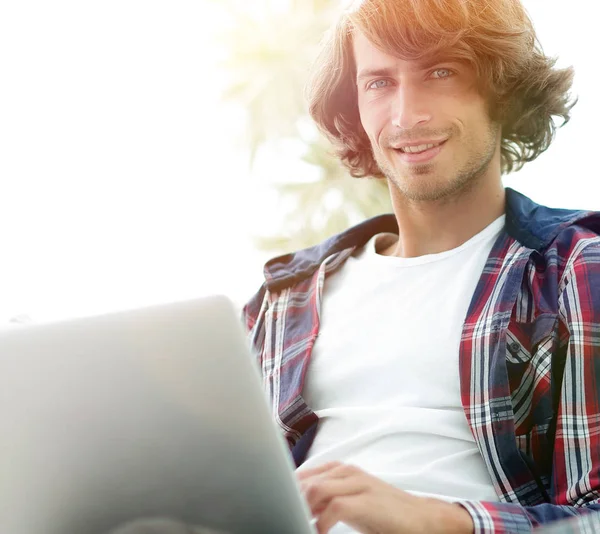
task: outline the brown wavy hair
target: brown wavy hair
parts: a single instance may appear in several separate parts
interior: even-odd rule
[[[569,95],[573,79],[573,68],[555,69],[556,59],[545,56],[535,34],[533,25],[520,0],[362,0],[357,6],[344,12],[326,38],[307,91],[310,114],[321,129],[332,140],[338,155],[354,177],[383,176],[374,159],[370,143],[360,121],[357,102],[356,69],[352,51],[352,35],[357,30],[382,51],[407,60],[427,60],[441,55],[470,64],[476,74],[480,90],[488,100],[490,118],[502,126],[501,165],[503,174],[515,171],[536,158],[550,146],[557,128],[569,121],[571,107],[576,103]],[[563,119],[557,126],[555,118]]]

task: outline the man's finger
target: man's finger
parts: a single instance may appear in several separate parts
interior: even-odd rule
[[[329,462],[318,467],[309,469],[299,470],[296,471],[297,479],[299,480],[303,480],[310,477],[322,474],[342,466],[343,465],[341,462],[333,461],[334,462]]]
[[[338,522],[342,522],[352,527],[357,526],[357,518],[366,515],[363,509],[363,500],[355,495],[349,495],[347,496],[342,496],[332,499],[321,513],[315,525],[318,534],[327,534]]]
[[[315,516],[319,515],[329,504],[334,499],[356,495],[365,492],[367,488],[366,482],[359,479],[316,479],[311,482],[307,482],[303,489],[303,494],[312,514]]]

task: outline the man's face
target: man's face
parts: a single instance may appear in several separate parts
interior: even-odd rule
[[[353,43],[357,72],[358,104],[362,125],[370,140],[376,162],[381,170],[403,196],[412,200],[438,200],[452,196],[467,188],[480,178],[490,174],[491,165],[496,166],[492,175],[500,175],[499,152],[500,126],[489,118],[486,101],[478,90],[474,73],[466,64],[442,60],[433,64],[410,60],[403,60],[380,51],[360,33],[356,32]]]

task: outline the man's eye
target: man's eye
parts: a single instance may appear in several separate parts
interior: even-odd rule
[[[373,82],[368,86],[368,89],[380,89],[388,86],[389,82],[389,81],[384,79],[380,79]]]
[[[450,69],[442,68],[438,69],[437,69],[432,73],[432,77],[437,79],[441,79],[450,77],[453,73]]]

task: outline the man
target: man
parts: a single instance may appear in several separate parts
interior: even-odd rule
[[[572,70],[558,70],[539,48],[532,25],[519,0],[363,0],[341,16],[319,60],[309,94],[310,112],[354,177],[371,176],[388,180],[394,214],[373,218],[317,246],[271,260],[265,267],[266,282],[244,310],[249,336],[257,352],[275,418],[287,438],[298,468],[298,476],[320,533],[475,532],[529,532],[533,527],[571,516],[588,517],[600,508],[600,214],[545,208],[501,184],[501,174],[516,170],[548,148],[555,133],[554,119],[569,120]]]

